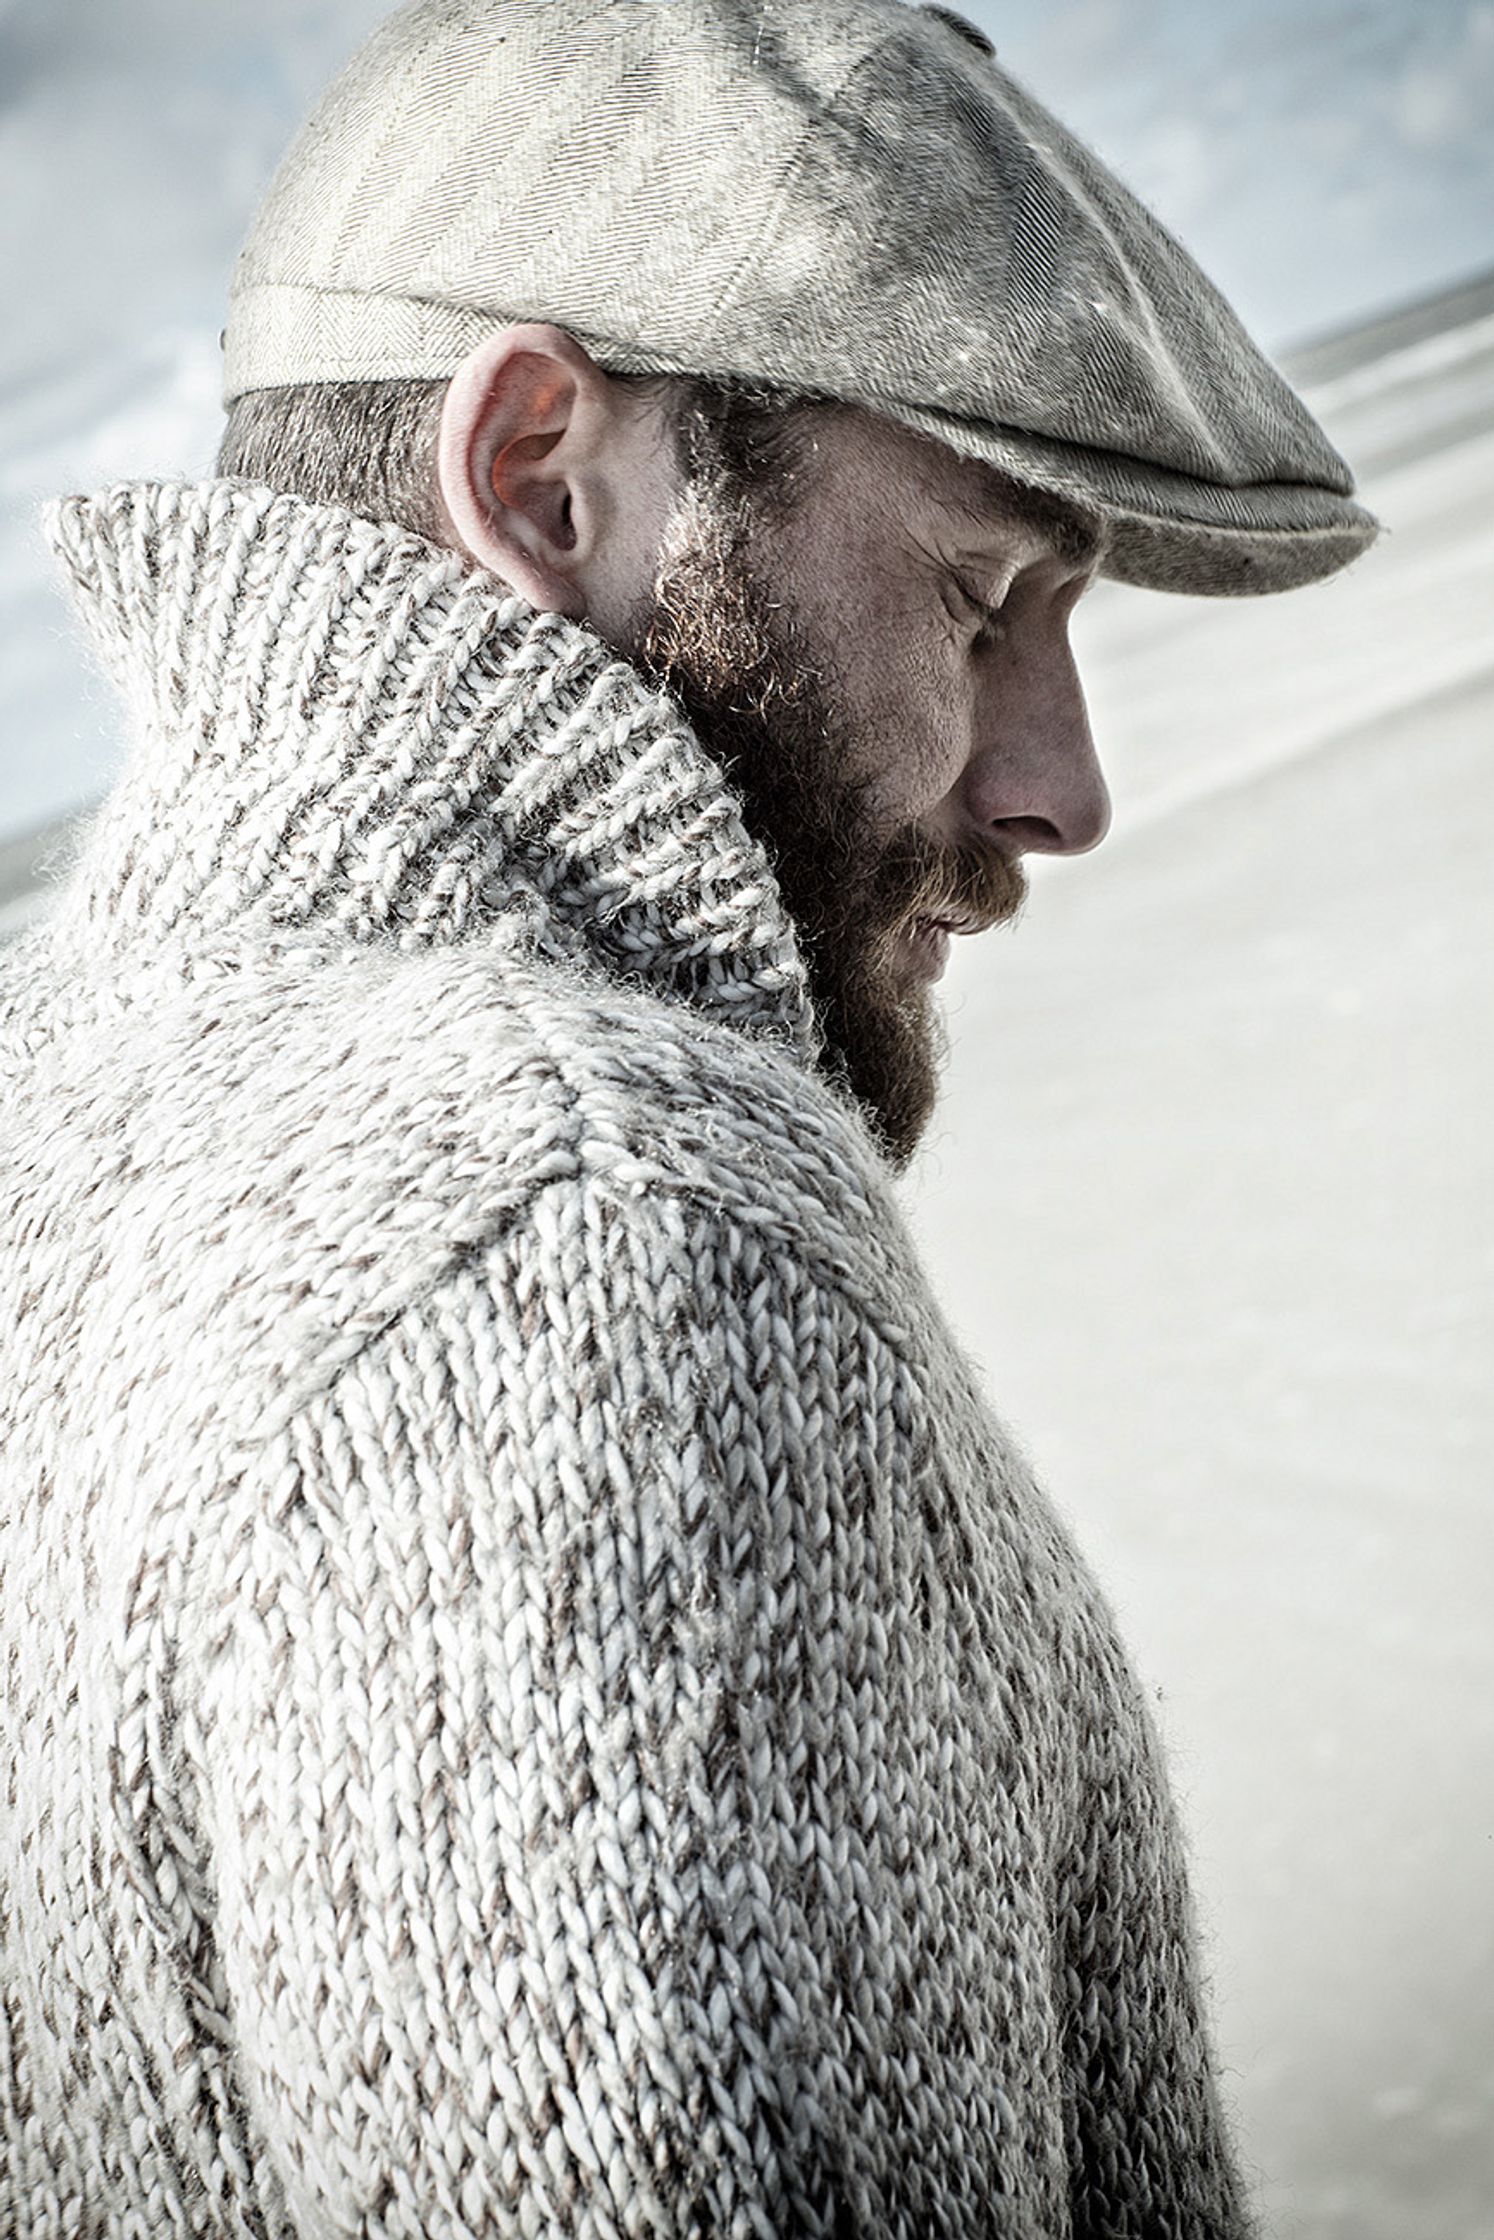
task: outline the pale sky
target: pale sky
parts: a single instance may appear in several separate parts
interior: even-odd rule
[[[991,35],[1007,65],[1102,153],[1201,259],[1264,342],[1277,349],[1494,265],[1494,0],[981,0],[964,11]]]

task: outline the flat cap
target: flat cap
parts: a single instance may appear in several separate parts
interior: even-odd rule
[[[225,342],[225,398],[284,384],[448,377],[486,333],[517,320],[561,325],[607,370],[735,378],[862,405],[1101,515],[1110,527],[1107,573],[1160,588],[1226,594],[1277,591],[1333,573],[1375,536],[1343,460],[1192,259],[1101,161],[1005,72],[982,34],[945,9],[861,0],[413,0],[384,23],[317,107],[281,166],[246,241],[234,277]]]

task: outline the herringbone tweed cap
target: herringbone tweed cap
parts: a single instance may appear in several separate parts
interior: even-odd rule
[[[561,324],[609,370],[742,378],[867,406],[1023,480],[1096,509],[1111,525],[1109,573],[1161,587],[1228,594],[1278,590],[1332,573],[1374,537],[1344,462],[1190,257],[1092,153],[1003,71],[982,34],[942,10],[865,0],[417,0],[391,16],[324,99],[287,157],[251,230],[235,276],[226,339],[226,396],[292,383],[448,376],[487,333],[520,318]]]

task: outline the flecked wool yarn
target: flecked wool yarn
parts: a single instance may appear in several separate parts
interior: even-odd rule
[[[1102,1600],[938,1317],[865,1129],[822,1076],[795,935],[727,784],[672,708],[588,634],[398,530],[227,482],[123,487],[55,510],[52,532],[139,736],[47,922],[10,952],[0,976],[0,1472],[7,1785],[0,1821],[0,2232],[7,2240],[775,2236],[916,2240],[1219,2240],[1247,2229],[1213,2086],[1177,1841],[1154,1735]]]

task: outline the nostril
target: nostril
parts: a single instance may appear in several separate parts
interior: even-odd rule
[[[1059,827],[1045,818],[1033,816],[1016,816],[993,820],[987,829],[1009,854],[1038,853],[1046,854],[1071,852]]]
[[[1053,816],[1028,813],[990,819],[985,828],[992,838],[1011,851],[1047,854],[1079,855],[1097,847],[1108,833],[1112,819],[1110,794],[1103,780],[1097,775],[1094,789],[1070,803],[1055,803]]]

